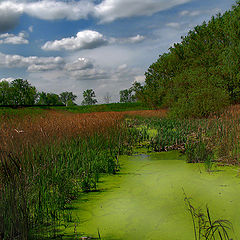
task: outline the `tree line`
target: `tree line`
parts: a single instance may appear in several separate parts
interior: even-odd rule
[[[0,106],[7,106],[12,105],[10,106],[27,105],[50,105],[54,106],[59,105],[71,106],[77,104],[75,103],[77,96],[71,92],[65,91],[59,94],[54,93],[40,92],[37,91],[36,87],[32,86],[27,80],[20,79],[16,79],[11,82],[5,81],[0,81]],[[83,98],[82,105],[93,105],[97,103],[96,95],[93,89],[88,89],[83,92]],[[136,100],[133,94],[133,89],[126,89],[121,91],[120,92],[120,102],[133,102]],[[108,104],[111,100],[111,95],[107,92],[103,98],[104,102]]]
[[[0,84],[0,105],[74,105],[74,102],[76,99],[78,97],[71,92],[63,92],[59,95],[54,93],[38,92],[36,88],[30,84],[27,80],[20,79],[16,79],[11,82],[5,81],[1,81]]]
[[[181,43],[175,43],[173,47],[169,48],[169,52],[160,55],[156,62],[149,67],[145,74],[145,84],[134,83],[132,88],[135,92],[135,98],[154,108],[160,107],[169,107],[173,116],[184,117],[205,117],[214,112],[219,111],[230,104],[240,103],[240,3],[238,0],[231,10],[227,11],[222,15],[220,13],[212,17],[209,22],[205,22],[195,27],[185,37],[181,37]]]

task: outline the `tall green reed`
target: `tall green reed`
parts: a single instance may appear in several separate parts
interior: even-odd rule
[[[205,212],[200,208],[198,208],[198,209],[194,207],[191,201],[192,199],[188,197],[187,196],[184,191],[184,200],[192,219],[193,228],[194,232],[194,239],[197,240],[218,240],[216,239],[223,240],[231,240],[229,233],[233,230],[231,222],[227,220],[223,219],[221,219],[213,220],[209,209],[207,205],[206,208],[206,212]]]
[[[67,210],[72,200],[76,198],[81,191],[89,191],[97,189],[97,184],[100,174],[105,173],[114,174],[119,169],[118,156],[124,153],[130,154],[133,149],[133,145],[137,142],[140,136],[140,132],[133,128],[128,128],[126,124],[122,121],[118,121],[111,125],[94,129],[87,129],[84,134],[74,135],[74,137],[64,137],[60,140],[46,142],[46,144],[34,145],[26,144],[20,152],[1,152],[0,185],[0,232],[4,237],[4,239],[41,239],[44,237],[56,237],[58,230],[62,227],[66,226],[71,219]]]

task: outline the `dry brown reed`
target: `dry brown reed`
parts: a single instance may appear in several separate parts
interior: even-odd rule
[[[209,124],[209,128],[210,128],[212,127],[210,126],[215,124],[215,133],[211,138],[212,144],[215,145],[218,157],[218,161],[223,162],[226,164],[239,164],[240,156],[239,140],[240,138],[240,106],[239,104],[237,105],[233,105],[229,107],[224,111],[220,117],[216,117],[210,120]]]
[[[0,151],[8,152],[21,153],[22,149],[26,147],[31,147],[35,145],[51,143],[53,141],[61,141],[67,138],[72,138],[78,135],[88,135],[99,131],[104,132],[105,129],[115,125],[127,115],[134,115],[151,117],[154,116],[161,117],[166,114],[166,110],[148,110],[144,111],[106,112],[76,114],[53,111],[48,111],[48,114],[45,115],[36,119],[28,116],[22,119],[18,119],[16,118],[5,121],[1,118],[0,125]]]

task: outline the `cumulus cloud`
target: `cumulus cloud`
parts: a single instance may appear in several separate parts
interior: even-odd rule
[[[78,60],[73,62],[74,63],[67,63],[65,66],[65,70],[69,71],[69,72],[82,70],[91,69],[95,66],[93,64],[89,59],[83,58],[78,58]]]
[[[24,33],[22,32],[17,35],[7,33],[3,34],[0,34],[0,44],[15,44],[13,45],[22,44],[27,44],[30,42],[24,37],[26,37]]]
[[[7,31],[14,28],[18,24],[20,16],[24,13],[37,18],[45,20],[55,20],[60,19],[77,20],[87,18],[88,15],[94,11],[94,5],[91,0],[73,1],[66,2],[62,1],[51,0],[35,1],[26,1],[22,0],[16,1],[11,1],[2,1],[0,4],[0,32]]]
[[[49,71],[58,69],[62,69],[65,63],[63,58],[59,57],[39,57],[35,56],[25,57],[18,55],[8,55],[1,53],[0,54],[0,66],[6,68],[27,68],[27,71],[32,72],[45,71]]]
[[[116,43],[125,44],[129,43],[131,44],[143,42],[145,39],[145,37],[141,35],[138,34],[138,35],[132,37],[124,38],[111,38],[109,39],[109,43]]]
[[[0,3],[0,32],[3,32],[13,28],[17,25],[20,17],[23,12],[23,8],[21,4],[17,4],[13,2],[7,1],[5,1]]]
[[[129,44],[139,43],[145,40],[145,37],[141,35],[137,35],[133,37],[125,38],[108,38],[104,36],[100,33],[95,31],[89,30],[83,30],[85,31],[78,32],[76,36],[74,37],[64,38],[60,40],[50,41],[46,42],[42,47],[43,50],[50,51],[70,50],[71,51],[75,50],[90,49],[97,48],[105,45],[117,43],[124,44],[131,43]]]
[[[93,0],[69,1],[50,0],[34,1],[23,1],[25,0],[11,1],[9,0],[0,2],[0,31],[3,32],[12,29],[18,24],[20,16],[24,13],[28,15],[39,19],[48,20],[66,19],[71,20],[76,20],[85,19],[89,16],[100,18],[100,22],[110,22],[116,19],[137,16],[151,15],[157,12],[168,9],[174,6],[192,1],[193,0],[144,0],[146,1],[138,0],[104,0],[100,3],[96,4]]]
[[[86,0],[78,1],[71,1],[67,2],[61,1],[48,0],[44,0],[42,1],[33,2],[29,3],[25,3],[23,6],[24,12],[29,15],[37,18],[47,20],[66,19],[73,20],[77,20],[85,18],[92,12],[94,8],[94,4],[90,1]]]
[[[177,5],[186,3],[192,1],[190,0],[144,0],[146,1],[138,0],[105,0],[101,2],[103,3],[98,4],[95,8],[95,12],[96,16],[100,18],[101,22],[110,22],[116,20],[114,19],[123,18],[137,16],[142,16],[151,15],[157,12],[168,9]]]
[[[93,62],[89,59],[83,58],[79,58],[75,61],[67,63],[63,58],[59,57],[41,57],[33,56],[25,57],[18,55],[7,55],[0,52],[0,67],[7,68],[26,68],[28,72],[34,73],[41,72],[49,72],[53,71],[64,76],[70,76],[76,80],[93,80],[104,79],[108,78],[108,73],[104,70],[97,66],[94,66]]]
[[[46,51],[52,50],[56,51],[61,50],[74,50],[87,49],[91,49],[99,47],[104,45],[107,44],[107,40],[105,39],[103,35],[98,32],[89,30],[83,30],[85,31],[78,32],[76,36],[77,37],[64,38],[60,40],[50,41],[46,42],[42,47],[43,50],[48,50]]]
[[[137,43],[141,42],[146,38],[143,36],[138,34],[137,36],[131,37],[128,39],[127,38],[127,42],[132,43]]]
[[[109,72],[108,72],[105,70],[98,67],[96,67],[91,69],[87,69],[81,70],[71,71],[70,74],[75,80],[82,81],[91,81],[98,80],[109,79]]]

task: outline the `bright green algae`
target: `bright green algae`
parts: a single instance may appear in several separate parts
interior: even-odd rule
[[[240,216],[238,212],[240,205],[240,180],[237,169],[233,167],[219,167],[210,173],[206,172],[203,165],[199,164],[190,164],[186,163],[184,157],[181,157],[178,152],[151,153],[146,153],[130,156],[123,156],[120,158],[121,170],[119,174],[103,176],[99,184],[100,192],[83,193],[77,201],[73,205],[73,216],[75,223],[69,226],[65,231],[65,239],[74,239],[74,236],[86,236],[97,237],[99,231],[102,239],[128,239],[133,240],[137,239],[168,240],[193,240],[194,238],[191,217],[185,205],[184,199],[183,188],[187,196],[193,199],[192,203],[196,207],[200,207],[204,209],[207,203],[213,219],[229,219],[233,224],[236,236],[240,236],[240,226],[239,228]]]

